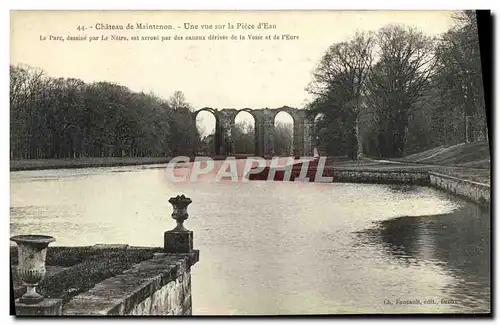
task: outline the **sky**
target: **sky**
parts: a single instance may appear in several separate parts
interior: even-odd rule
[[[452,26],[451,11],[326,11],[40,11],[11,12],[11,64],[24,64],[43,69],[49,76],[79,78],[86,82],[107,81],[119,83],[135,91],[153,92],[166,100],[177,89],[184,93],[188,102],[196,109],[204,107],[221,108],[275,108],[283,106],[302,108],[311,98],[305,89],[312,78],[312,72],[328,47],[334,43],[349,40],[356,31],[374,31],[388,24],[404,24],[418,28],[428,35],[433,36],[443,33]],[[158,41],[152,40],[126,41],[114,40],[89,42],[88,37],[106,35],[129,37],[135,36],[170,37],[170,40]],[[139,23],[171,25],[171,30],[131,30],[125,28],[128,23],[135,27]],[[187,36],[207,36],[212,35],[220,36],[245,36],[246,40],[188,40]],[[88,36],[84,41],[50,40],[50,36],[65,38],[69,36]],[[125,26],[123,30],[96,30],[106,24]],[[214,119],[201,116],[204,130],[214,123]],[[224,29],[202,29],[206,25],[224,25]],[[267,23],[270,29],[257,29],[258,23]],[[263,36],[263,40],[248,40],[250,35]],[[198,29],[185,29],[184,24],[198,25]],[[175,35],[182,36],[184,40],[173,40]],[[283,35],[295,36],[282,41]],[[228,24],[232,24],[235,28],[228,31]],[[289,121],[291,117],[284,117],[281,122]],[[83,26],[86,30],[78,30],[78,26]],[[272,40],[264,40],[269,34]],[[279,40],[272,39],[275,34]]]

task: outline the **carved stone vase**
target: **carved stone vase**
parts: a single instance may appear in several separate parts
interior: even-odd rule
[[[45,264],[46,260],[47,247],[50,243],[55,241],[54,237],[42,235],[20,235],[9,238],[16,243],[18,247],[18,275],[22,281],[26,285],[27,291],[23,296],[19,298],[19,302],[27,304],[34,304],[41,301],[45,298],[35,290],[40,282],[45,278],[46,270]]]
[[[170,198],[169,201],[172,204],[173,208],[172,218],[177,221],[177,226],[172,231],[178,231],[187,232],[188,230],[184,227],[183,223],[188,217],[187,209],[188,205],[192,203],[191,199],[182,195]]]
[[[191,253],[193,250],[193,232],[184,227],[183,223],[188,217],[187,206],[192,203],[191,199],[183,195],[169,198],[169,201],[173,207],[172,219],[176,220],[177,225],[175,228],[164,233],[164,252],[169,253]]]

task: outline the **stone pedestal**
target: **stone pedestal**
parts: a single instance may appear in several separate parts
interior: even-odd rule
[[[191,253],[193,250],[193,231],[181,231],[172,230],[164,232],[164,253]]]
[[[46,298],[41,301],[35,304],[28,304],[22,303],[18,301],[15,302],[15,308],[16,316],[51,316],[62,315],[62,299],[52,299]]]

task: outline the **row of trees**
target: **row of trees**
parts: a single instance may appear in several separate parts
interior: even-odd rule
[[[42,70],[26,66],[14,66],[10,65],[10,128],[11,134],[10,149],[12,159],[68,158],[85,157],[125,157],[190,155],[193,147],[192,141],[199,141],[197,147],[203,152],[214,153],[214,134],[201,138],[200,131],[192,121],[192,108],[187,102],[182,92],[177,91],[168,100],[164,100],[153,94],[136,93],[121,85],[105,82],[86,83],[81,80],[48,77]],[[237,153],[254,153],[255,149],[253,123],[239,123],[236,127],[234,138]],[[289,154],[292,141],[292,130],[289,125],[278,123],[274,129],[275,151],[284,154]]]
[[[52,78],[45,75],[43,71],[26,66],[14,66],[10,65],[10,104],[11,158],[16,159],[51,158],[147,156],[155,156],[187,154],[193,137],[197,131],[191,120],[190,107],[181,92],[177,92],[168,100],[164,100],[152,94],[136,93],[123,86],[107,82],[86,83],[77,79]]]
[[[371,156],[395,157],[442,144],[451,144],[485,139],[487,134],[476,18],[473,11],[461,11],[455,17],[455,26],[439,38],[432,38],[413,28],[401,26],[387,26],[374,33],[359,33],[349,41],[337,43],[329,47],[319,64],[308,90],[316,97],[307,107],[312,117],[321,114],[321,119],[315,124],[314,137],[318,137],[329,155],[348,155],[355,159],[360,150]],[[177,92],[167,101],[152,94],[136,93],[123,86],[107,82],[86,83],[77,79],[50,78],[43,71],[25,66],[10,66],[10,101],[11,159],[93,157],[156,156],[190,154],[193,139],[207,143],[210,138],[200,139],[198,131],[191,118],[190,107],[181,92]],[[254,152],[253,132],[248,126],[241,125],[235,135],[237,152]],[[278,126],[275,131],[275,153],[286,154],[291,146],[292,130]]]
[[[487,137],[487,132],[476,17],[474,11],[460,11],[454,17],[455,25],[442,36],[433,38],[427,36],[417,29],[398,25],[389,25],[374,33],[357,33],[351,40],[334,44],[328,48],[318,65],[307,90],[316,97],[307,107],[312,116],[322,115],[315,125],[314,133],[321,141],[330,155],[347,155],[354,159],[360,150],[369,155],[383,157],[398,157],[413,152],[440,145],[483,140]]]

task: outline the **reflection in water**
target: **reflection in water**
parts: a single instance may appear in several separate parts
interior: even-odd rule
[[[193,314],[233,315],[426,312],[477,311],[489,309],[489,212],[429,188],[360,184],[343,184],[276,182],[213,182],[209,175],[198,183],[172,183],[167,181],[165,168],[128,167],[18,172],[11,172],[11,204],[10,227],[11,235],[30,233],[50,234],[56,238],[55,246],[66,246],[102,244],[127,244],[141,246],[163,246],[163,232],[174,227],[168,198],[182,193],[193,199],[185,226],[194,232],[194,246],[201,251],[200,262],[192,268]],[[387,305],[384,300],[446,298],[458,300],[458,304],[432,305]]]
[[[372,245],[382,248],[388,255],[409,264],[418,265],[432,264],[439,267],[455,280],[442,288],[444,298],[452,299],[461,307],[478,312],[490,310],[491,297],[490,288],[490,211],[489,207],[466,203],[463,207],[450,213],[431,216],[407,216],[381,221],[376,227],[359,232],[360,238],[365,244]]]

